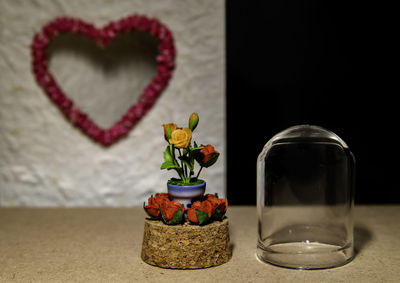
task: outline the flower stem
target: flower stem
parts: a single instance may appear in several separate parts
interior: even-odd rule
[[[175,153],[175,148],[171,143],[170,145],[170,151],[173,157],[174,163],[179,166],[179,165],[176,160]],[[183,169],[181,168],[180,170],[176,169],[177,172],[181,179],[183,180],[185,179]],[[178,150],[179,152],[179,149]],[[179,153],[180,155],[180,152]]]
[[[187,170],[186,166],[181,159],[181,166],[183,174],[183,177],[182,179],[186,184],[187,180]],[[182,156],[180,149],[178,149],[179,155],[181,158]]]
[[[202,165],[201,168],[200,168],[196,177],[197,180],[199,176],[201,171],[202,171],[203,167]]]

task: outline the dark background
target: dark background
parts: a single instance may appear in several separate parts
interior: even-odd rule
[[[400,203],[399,185],[394,183],[393,178],[398,172],[398,121],[397,80],[398,66],[395,62],[395,38],[399,36],[390,15],[391,7],[369,6],[364,2],[310,1],[226,1],[227,87],[227,179],[228,201],[232,204],[256,204],[256,160],[264,145],[274,134],[296,124],[312,124],[321,126],[334,132],[346,142],[356,158],[356,203]]]

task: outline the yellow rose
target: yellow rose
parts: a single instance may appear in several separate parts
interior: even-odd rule
[[[177,148],[186,148],[189,146],[191,139],[192,135],[192,131],[188,128],[183,128],[185,129],[177,129],[173,131],[171,135],[171,139],[168,141],[172,144]]]

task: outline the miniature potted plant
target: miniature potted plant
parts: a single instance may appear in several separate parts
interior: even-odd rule
[[[172,123],[167,124],[163,124],[165,140],[169,143],[164,152],[164,161],[160,169],[175,170],[180,178],[172,178],[167,182],[168,192],[172,199],[180,201],[187,208],[193,199],[203,196],[206,186],[206,182],[198,178],[203,168],[208,168],[217,161],[219,154],[211,145],[202,145],[198,146],[194,140],[192,145],[192,134],[199,122],[199,117],[197,113],[192,113],[189,119],[188,128],[178,128],[176,124]],[[201,166],[195,175],[195,169],[196,162]]]
[[[192,142],[192,134],[199,122],[199,117],[197,113],[192,113],[189,119],[188,128],[181,128],[173,123],[163,124],[164,136],[168,144],[163,154],[164,160],[160,169],[175,170],[179,178],[171,178],[167,183],[168,193],[159,193],[149,198],[148,205],[144,205],[145,210],[151,219],[161,219],[166,225],[178,224],[184,222],[186,213],[187,218],[191,223],[203,225],[215,220],[223,220],[227,207],[227,203],[225,199],[219,199],[217,195],[204,195],[206,187],[206,182],[199,178],[202,169],[210,167],[217,161],[219,154],[212,145],[199,145],[194,141]],[[196,173],[196,162],[199,167]]]
[[[148,199],[148,205],[143,204],[144,209],[149,217],[145,220],[144,232],[141,257],[145,263],[161,267],[185,269],[202,268],[219,265],[228,261],[232,255],[230,243],[228,220],[225,215],[227,210],[227,201],[216,194],[205,194],[206,182],[199,178],[202,169],[214,165],[220,154],[210,145],[198,145],[192,138],[192,134],[199,122],[199,116],[194,112],[189,119],[188,128],[179,128],[175,123],[163,124],[165,138],[168,144],[164,151],[164,160],[160,169],[175,170],[177,174],[177,178],[171,178],[167,183],[168,193],[158,193]]]

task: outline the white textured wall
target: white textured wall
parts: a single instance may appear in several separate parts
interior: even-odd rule
[[[140,205],[152,193],[166,190],[166,181],[175,173],[159,170],[165,145],[161,124],[173,121],[185,127],[190,113],[196,111],[200,116],[200,123],[194,134],[194,138],[198,143],[213,144],[222,154],[216,165],[203,171],[202,176],[208,183],[208,192],[216,192],[225,197],[225,143],[224,4],[223,0],[162,0],[121,0],[117,1],[97,0],[86,1],[82,0],[28,1],[0,0],[0,206],[127,206]],[[170,84],[152,109],[126,137],[109,148],[105,148],[95,143],[67,122],[36,82],[31,71],[30,46],[33,35],[56,16],[69,16],[81,18],[100,27],[111,21],[135,13],[156,17],[170,28],[174,34],[177,51],[177,66]],[[85,56],[61,51],[53,56],[50,67],[60,84],[79,106],[89,112],[96,122],[102,125],[109,125],[126,110],[125,105],[136,98],[142,86],[151,75],[154,66],[143,63],[135,64],[133,59],[125,64],[120,64],[110,73],[95,60],[90,60]],[[113,100],[106,102],[109,92],[114,92]]]

